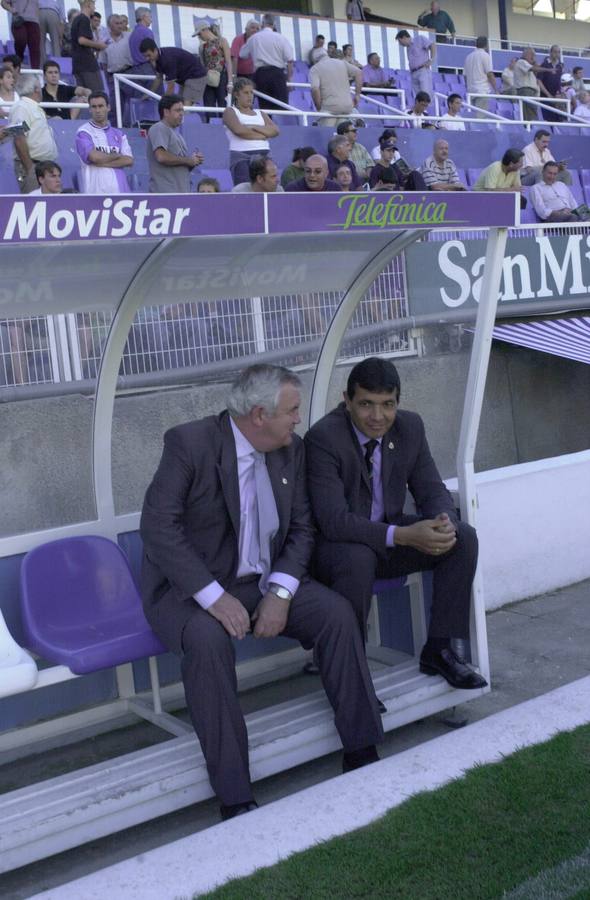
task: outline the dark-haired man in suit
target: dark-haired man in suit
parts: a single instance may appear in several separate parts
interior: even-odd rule
[[[166,433],[162,460],[145,498],[140,527],[145,549],[141,585],[147,619],[164,644],[182,657],[182,672],[188,708],[205,757],[211,783],[220,800],[223,819],[244,813],[256,807],[250,782],[247,733],[238,698],[232,638],[241,639],[252,629],[256,638],[271,638],[281,634],[300,640],[306,648],[314,648],[325,690],[335,711],[335,723],[344,747],[344,772],[378,759],[375,745],[384,735],[362,643],[352,608],[342,597],[306,576],[315,539],[305,484],[303,441],[293,433],[300,420],[300,378],[283,367],[256,365],[245,370],[233,384],[224,413],[175,427]]]
[[[422,420],[417,414],[399,408],[400,378],[392,362],[373,357],[358,364],[350,371],[343,403],[318,421],[305,436],[310,498],[320,533],[316,551],[317,576],[334,590],[348,598],[355,609],[360,629],[365,635],[374,579],[395,577],[423,570],[433,570],[433,599],[428,638],[420,657],[420,670],[430,675],[440,674],[454,687],[472,689],[486,686],[486,681],[455,652],[452,639],[468,639],[471,586],[477,562],[477,538],[474,529],[458,520],[453,502],[441,479],[429,449]],[[414,498],[420,515],[407,515],[403,512],[408,487]]]

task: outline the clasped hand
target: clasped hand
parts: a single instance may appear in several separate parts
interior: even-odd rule
[[[256,638],[268,638],[275,637],[283,631],[286,625],[289,611],[289,603],[270,593],[265,593],[252,616],[252,620],[255,624],[253,633]],[[249,614],[241,602],[228,592],[224,592],[215,603],[210,606],[207,611],[220,622],[229,635],[240,640],[252,630]]]
[[[432,555],[438,555],[448,552],[455,544],[457,539],[454,525],[446,513],[441,513],[433,519],[427,519],[416,522],[411,525],[396,528],[396,542],[416,549],[422,552]]]

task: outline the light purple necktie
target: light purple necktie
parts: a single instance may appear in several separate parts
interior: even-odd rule
[[[259,583],[262,592],[266,593],[271,566],[271,542],[279,527],[278,513],[264,454],[258,451],[253,451],[254,465],[254,479],[256,495],[255,509],[258,521],[252,529],[249,556],[250,562],[255,566],[260,565],[262,571]]]

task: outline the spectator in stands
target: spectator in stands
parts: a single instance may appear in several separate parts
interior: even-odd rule
[[[109,33],[107,27],[102,25],[102,16],[100,12],[96,11],[91,14],[90,18],[91,26],[95,40],[107,44],[109,40]]]
[[[198,182],[197,187],[197,193],[220,193],[221,190],[219,182],[216,178],[212,177],[204,177]]]
[[[364,21],[366,18],[366,13],[370,12],[369,8],[364,6],[363,0],[347,0],[346,7],[346,16],[348,20],[357,21]]]
[[[177,427],[167,433],[161,463],[146,494],[141,521],[141,534],[145,551],[142,576],[144,608],[148,621],[165,645],[182,657],[182,672],[190,715],[201,744],[213,788],[221,803],[221,818],[228,819],[256,808],[249,774],[247,733],[237,694],[232,638],[242,638],[252,629],[256,638],[272,638],[282,633],[314,648],[327,695],[335,710],[335,723],[343,744],[345,772],[379,759],[375,746],[383,732],[358,629],[349,604],[307,576],[314,540],[314,528],[307,508],[302,443],[292,430],[299,422],[300,378],[282,367],[258,365],[242,371],[230,389],[227,412]],[[229,507],[226,501],[228,484],[236,485]],[[281,502],[277,505],[273,494],[281,490]],[[242,523],[236,534],[231,522]],[[260,528],[251,528],[252,522],[260,521]]]
[[[476,49],[465,57],[463,68],[468,93],[479,94],[471,100],[472,105],[483,110],[488,110],[489,102],[485,95],[497,92],[497,88],[491,57],[488,51],[488,42],[487,37],[481,36],[476,39]]]
[[[63,0],[39,0],[40,53],[40,61],[42,66],[46,59],[46,44],[48,35],[51,43],[51,53],[53,57],[57,57],[61,56],[61,41],[65,20],[65,12]]]
[[[546,71],[540,72],[539,81],[544,85],[547,98],[556,98],[560,96],[561,92],[561,79],[564,68],[562,57],[561,48],[557,45],[551,45],[549,55],[545,57],[541,64],[542,68]],[[564,110],[564,107],[555,104],[550,110],[542,109],[543,117],[546,121],[558,122],[564,118],[559,114],[559,110]]]
[[[584,90],[579,93],[574,114],[575,118],[580,119],[586,123],[590,123],[590,92]]]
[[[150,193],[188,193],[191,189],[190,179],[193,169],[201,165],[205,157],[197,150],[190,153],[180,129],[184,119],[184,107],[181,99],[175,95],[166,95],[160,99],[158,106],[161,121],[151,126],[148,132],[146,149],[148,165],[150,175],[149,188]]]
[[[18,101],[19,97],[18,93],[14,89],[16,79],[13,71],[11,67],[4,65],[0,68],[0,101],[11,103]],[[0,106],[0,118],[5,118],[9,116],[11,106]]]
[[[541,180],[531,188],[530,197],[534,210],[541,221],[550,222],[559,222],[580,221],[574,212],[578,205],[569,188],[563,183],[558,180],[559,172],[558,164],[554,161],[548,161],[543,165]]]
[[[132,62],[131,68],[127,71],[127,75],[152,75],[153,71],[151,63],[147,61],[141,49],[141,45],[144,40],[149,39],[155,42],[155,38],[152,28],[152,16],[149,7],[141,6],[135,9],[135,27],[129,34],[129,51]],[[139,97],[139,93],[124,85],[123,92],[127,97]],[[128,24],[125,16],[121,16],[124,33],[128,33]]]
[[[283,171],[281,177],[281,184],[285,189],[291,181],[299,180],[303,175],[304,163],[310,156],[315,155],[317,151],[314,147],[303,147],[294,149],[292,157],[292,161]]]
[[[106,49],[106,43],[95,39],[92,29],[90,17],[95,11],[95,0],[79,0],[80,12],[73,21],[71,27],[72,53],[72,69],[77,85],[88,88],[91,92],[98,92],[103,91],[104,87],[95,51],[100,51]]]
[[[125,24],[123,16],[112,14],[107,19],[110,39],[105,51],[101,52],[100,56],[104,56],[104,64],[111,109],[111,119],[114,119],[114,112],[116,108],[114,74],[130,74],[133,64],[129,46],[130,34],[125,28]],[[122,90],[121,93],[123,125],[127,126],[130,121],[129,106],[129,93]]]
[[[346,120],[338,125],[336,134],[345,136],[348,141],[350,148],[350,154],[349,159],[355,165],[357,173],[361,181],[366,181],[374,164],[374,161],[366,148],[357,140],[358,134],[357,128],[351,120]]]
[[[393,141],[394,145],[397,140],[396,131],[392,128],[385,128],[379,138],[378,144],[372,149],[371,154],[372,159],[376,162],[380,160],[381,158],[382,143],[386,141]],[[400,155],[396,148],[393,158],[394,163],[400,158]]]
[[[506,151],[500,161],[495,161],[481,172],[473,187],[475,191],[487,190],[492,191],[522,191],[520,176],[520,169],[522,168],[524,155],[523,151],[512,147]]]
[[[216,25],[210,25],[206,20],[201,20],[196,23],[193,37],[198,36],[201,42],[200,55],[206,70],[206,85],[204,93],[204,105],[210,107],[216,106],[225,109],[227,93],[233,89],[232,68],[229,44],[226,39],[220,36]],[[206,122],[210,120],[212,114],[206,114]]]
[[[60,166],[56,161],[46,160],[36,164],[35,169],[35,173],[39,186],[36,190],[29,192],[34,195],[62,194],[62,184],[61,180],[62,170]]]
[[[410,69],[412,88],[415,93],[421,91],[433,94],[432,66],[436,58],[436,45],[430,36],[416,35],[413,39],[407,30],[403,29],[397,32],[396,38],[400,44],[406,48],[408,65]]]
[[[564,73],[561,77],[561,87],[560,96],[564,99],[570,99],[570,110],[574,112],[577,101],[577,95],[572,85],[573,83],[573,79],[572,75],[568,73]]]
[[[255,157],[250,160],[249,167],[249,181],[238,184],[232,189],[232,193],[255,192],[265,193],[276,192],[284,192],[284,188],[279,183],[279,178],[278,169],[274,161],[269,157]]]
[[[15,54],[22,60],[28,47],[30,66],[33,70],[40,68],[41,60],[39,14],[38,0],[0,0],[0,4],[4,10],[11,14],[11,31],[14,41]]]
[[[442,117],[440,121],[440,127],[446,130],[465,131],[465,122],[460,119],[463,101],[459,94],[453,93],[448,96],[447,101],[448,111]]]
[[[74,20],[79,13],[79,10],[75,8],[70,8],[67,13],[66,19],[61,40],[61,56],[66,57],[72,57],[72,46],[71,27]]]
[[[88,88],[60,83],[61,71],[59,64],[53,60],[48,60],[43,64],[44,84],[42,91],[42,102],[61,102],[65,103],[76,102],[86,102],[91,92]],[[71,108],[54,107],[44,109],[47,117],[59,117],[63,119],[77,119],[81,109]]]
[[[109,110],[108,95],[104,92],[92,92],[89,98],[89,105],[91,118],[78,129],[76,137],[76,150],[81,161],[80,192],[86,194],[111,194],[128,193],[130,189],[123,169],[133,166],[133,155],[127,138],[123,131],[112,126],[109,121]]]
[[[554,156],[549,148],[551,133],[544,129],[538,129],[534,135],[534,140],[523,148],[523,167],[520,173],[521,183],[526,186],[532,185],[541,180],[543,168],[546,162],[555,162]],[[572,180],[571,175],[567,168],[566,161],[558,163],[558,180],[571,186]]]
[[[310,67],[314,65],[319,59],[322,54],[318,55],[317,51],[324,49],[325,40],[325,36],[321,34],[317,34],[313,45],[308,54],[308,63]]]
[[[123,19],[124,29],[126,32],[130,31],[129,24],[129,19],[127,15],[125,14],[121,14],[121,18]]]
[[[426,158],[420,169],[427,189],[437,191],[466,191],[466,186],[461,183],[455,164],[449,157],[449,145],[445,139],[439,138],[434,143],[432,155]]]
[[[333,59],[343,59],[343,54],[339,49],[336,41],[329,41],[327,47],[327,52],[329,57]]]
[[[576,93],[586,89],[584,78],[584,71],[582,66],[577,66],[572,68],[572,86]]]
[[[367,56],[367,65],[362,68],[362,84],[364,87],[379,88],[393,88],[395,83],[392,77],[387,77],[384,69],[381,65],[381,59],[377,53],[373,52]]]
[[[315,192],[340,191],[339,185],[328,177],[329,173],[328,164],[326,158],[319,154],[315,154],[307,158],[304,164],[304,177],[295,181],[291,181],[284,189],[288,192],[293,192],[306,191]]]
[[[317,110],[326,114],[319,119],[317,124],[325,126],[335,126],[342,117],[348,118],[359,101],[362,89],[362,76],[360,70],[343,60],[330,58],[323,48],[319,53],[319,60],[310,70],[310,79],[312,99]],[[351,94],[350,85],[350,79],[354,79],[355,85],[354,101]]]
[[[4,54],[2,61],[2,65],[9,68],[13,71],[16,81],[20,75],[22,62],[21,58],[14,54]]]
[[[410,127],[417,128],[435,129],[438,126],[432,121],[424,118],[427,114],[431,101],[431,96],[424,91],[420,91],[416,94],[413,106],[405,111],[413,119],[408,123]]]
[[[232,42],[230,52],[233,69],[233,80],[239,76],[252,78],[254,71],[254,65],[251,58],[245,59],[241,59],[239,55],[241,49],[252,34],[257,33],[260,29],[259,23],[254,19],[250,19],[246,24],[244,33],[236,36]]]
[[[328,142],[328,162],[329,176],[334,179],[336,170],[342,165],[347,166],[351,172],[353,187],[355,189],[359,187],[362,181],[358,174],[355,166],[350,159],[350,144],[346,136],[340,135],[336,135]]]
[[[344,44],[342,48],[342,57],[344,61],[362,70],[362,65],[359,61],[354,58],[353,45],[351,44]]]
[[[49,159],[58,160],[58,152],[52,129],[48,125],[46,116],[40,105],[42,94],[40,80],[36,75],[25,74],[20,76],[16,87],[20,96],[18,101],[11,109],[8,119],[8,124],[25,123],[29,129],[26,135],[14,136],[14,161],[15,173],[21,193],[27,194],[37,189],[38,184],[35,172],[36,163]]]
[[[355,190],[352,173],[349,167],[343,164],[338,166],[333,175],[334,179],[342,191],[351,191]]]
[[[275,31],[275,17],[270,13],[265,13],[262,18],[262,29],[251,36],[240,51],[240,58],[244,59],[251,58],[254,65],[254,80],[257,90],[283,103],[288,103],[288,91],[287,82],[292,80],[294,53],[293,49],[287,38]],[[277,109],[282,107],[265,99],[264,104],[266,108]]]
[[[435,31],[436,42],[447,43],[446,33],[449,32],[451,41],[454,42],[455,32],[455,27],[453,21],[447,12],[440,9],[440,5],[437,1],[430,4],[430,13],[427,9],[418,17],[417,24],[423,28],[431,29]]]
[[[543,83],[536,77],[544,72],[553,73],[554,69],[536,65],[535,51],[529,47],[524,50],[521,58],[516,61],[514,72],[514,84],[516,94],[520,96],[539,97],[541,93],[546,97],[548,93]],[[523,117],[525,121],[537,120],[540,116],[540,110],[535,104],[523,103]]]
[[[413,170],[409,164],[401,158],[394,141],[386,138],[380,141],[381,157],[371,171],[369,181],[370,188],[376,190],[392,190],[396,189],[407,190],[426,190],[424,179],[419,171]]]
[[[502,71],[501,75],[502,85],[502,94],[508,94],[513,95],[515,91],[514,84],[514,68],[518,59],[516,57],[512,59]]]
[[[427,641],[420,656],[420,670],[429,675],[440,674],[455,688],[475,689],[486,686],[486,680],[468,665],[453,648],[454,639],[469,640],[470,598],[477,557],[477,537],[473,527],[459,521],[453,500],[443,483],[428,448],[422,420],[414,413],[398,409],[401,379],[391,361],[373,357],[354,365],[349,375],[343,403],[318,421],[305,435],[308,483],[312,508],[319,531],[314,558],[322,581],[347,597],[356,612],[360,635],[366,636],[374,582],[377,577],[394,578],[416,571],[434,571],[433,598]],[[403,511],[408,485],[419,507],[419,515],[405,515]]]
[[[159,91],[165,78],[166,84],[165,93],[174,95],[177,84],[179,88],[179,95],[185,106],[202,106],[207,77],[206,71],[200,59],[192,53],[177,47],[166,47],[158,48],[154,40],[149,38],[144,38],[138,48],[147,62],[151,64],[157,75],[156,80],[150,88],[154,91]]]
[[[234,185],[244,182],[249,180],[249,162],[253,156],[266,156],[269,152],[269,139],[278,135],[279,129],[266,113],[253,108],[254,96],[254,85],[250,79],[238,78],[234,83],[232,98],[232,106],[224,109],[223,120],[229,142],[230,156],[230,169]]]

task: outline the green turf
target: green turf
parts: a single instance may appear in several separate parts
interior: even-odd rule
[[[565,861],[587,860],[590,843],[590,726],[559,735],[545,744],[525,749],[496,764],[476,767],[463,778],[439,790],[416,795],[372,825],[323,844],[246,878],[231,882],[206,896],[218,900],[344,900],[348,898],[425,900],[498,900],[548,870],[558,869]],[[552,898],[590,900],[590,867],[582,863],[577,878]]]

